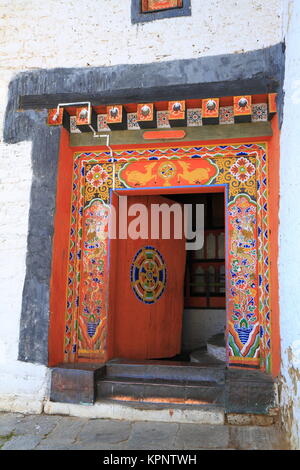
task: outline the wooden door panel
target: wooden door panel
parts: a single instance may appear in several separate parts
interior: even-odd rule
[[[180,352],[181,344],[182,317],[184,305],[184,278],[186,253],[184,236],[179,240],[175,239],[171,231],[172,238],[167,240],[161,238],[154,240],[150,238],[134,240],[130,239],[120,240],[115,244],[117,248],[115,282],[113,288],[115,293],[114,300],[114,356],[119,357],[137,359],[143,359],[171,357]],[[128,209],[132,204],[141,203],[150,208],[150,203],[172,205],[174,202],[159,196],[129,196],[128,201]],[[150,216],[148,220],[150,233],[151,223]]]

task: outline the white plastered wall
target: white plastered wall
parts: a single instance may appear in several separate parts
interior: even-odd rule
[[[2,0],[0,4],[0,167],[1,254],[0,263],[0,409],[20,411],[40,412],[49,384],[49,375],[46,367],[17,361],[22,293],[24,280],[31,180],[31,142],[8,145],[3,143],[2,133],[9,81],[19,72],[39,68],[106,66],[124,64],[146,63],[224,54],[239,53],[270,46],[282,41],[281,14],[281,0],[192,0],[192,16],[160,20],[155,22],[131,25],[130,0],[48,0]]]
[[[1,73],[0,84],[0,129],[1,133],[0,146],[0,218],[1,222],[0,243],[0,349],[0,410],[6,410],[28,412],[40,412],[42,408],[42,402],[46,393],[47,381],[47,370],[44,366],[24,363],[17,360],[20,318],[23,286],[25,275],[25,266],[31,181],[32,177],[31,166],[31,142],[23,142],[12,145],[3,143],[2,132],[8,85],[12,72]]]
[[[161,20],[135,25],[131,25],[131,0],[49,0],[45,1],[35,0],[1,0],[0,17],[5,25],[0,38],[2,63],[5,67],[34,68],[43,68],[85,66],[106,66],[118,64],[154,62],[177,59],[196,58],[202,56],[231,53],[236,53],[263,48],[281,42],[281,0],[192,0],[192,16]]]
[[[280,224],[279,257],[280,310],[281,344],[282,361],[281,370],[281,402],[283,413],[283,423],[291,435],[292,446],[296,449],[300,449],[300,305],[299,298],[300,276],[300,221],[299,194],[300,152],[299,148],[300,128],[300,55],[299,51],[300,41],[300,0],[293,1],[286,1],[286,26],[287,30],[286,41],[286,72],[284,85],[285,97],[283,126],[281,136],[280,194]]]

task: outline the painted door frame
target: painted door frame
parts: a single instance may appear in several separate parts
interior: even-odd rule
[[[48,352],[49,356],[48,365],[53,366],[65,362],[73,362],[65,358],[65,313],[67,286],[69,247],[70,221],[72,215],[71,203],[73,190],[72,176],[74,169],[74,155],[83,152],[100,152],[104,153],[108,150],[103,146],[71,146],[69,134],[63,128],[60,143],[55,219],[53,244],[52,271],[50,285],[50,315]],[[269,181],[269,202],[268,219],[270,251],[269,256],[271,293],[269,292],[270,307],[272,318],[270,329],[272,335],[270,372],[276,377],[280,370],[280,337],[278,291],[278,220],[279,194],[279,160],[280,153],[279,140],[280,134],[277,114],[272,121],[272,136],[258,137],[242,137],[235,139],[226,138],[213,140],[204,140],[177,142],[177,146],[192,147],[196,145],[201,146],[243,145],[265,143],[269,159],[273,162],[268,168],[267,173]],[[141,143],[137,144],[113,146],[114,152],[121,152],[127,149],[164,149],[173,147],[172,142],[154,143]],[[210,185],[206,185],[205,191],[209,191]]]
[[[225,236],[225,286],[226,308],[226,365],[229,361],[228,340],[227,342],[228,330],[228,279],[229,262],[228,253],[228,234],[229,226],[227,209],[228,203],[228,184],[217,184],[215,185],[193,185],[183,186],[132,188],[119,188],[114,190],[110,189],[110,204],[118,207],[118,196],[146,196],[157,195],[164,196],[167,194],[191,194],[224,193],[224,214]],[[109,266],[109,298],[108,303],[110,313],[108,317],[107,334],[107,360],[114,359],[114,296],[115,276],[117,268],[117,260],[115,256],[117,240],[109,240],[109,258],[108,262]]]

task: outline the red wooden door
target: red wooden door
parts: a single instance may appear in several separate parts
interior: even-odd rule
[[[135,239],[117,240],[114,245],[116,252],[113,257],[115,266],[115,270],[111,286],[114,300],[113,337],[113,357],[136,359],[167,358],[180,353],[181,345],[182,320],[184,304],[184,278],[186,257],[184,236],[180,239],[175,239],[173,229],[169,239],[162,239],[160,230],[159,239],[151,239],[151,230],[150,205],[166,203],[169,207],[175,202],[159,196],[129,196],[128,200],[128,211],[132,204],[143,203],[148,209],[148,227],[149,239]],[[173,217],[171,217],[171,228],[173,225]],[[128,217],[129,224],[133,218]]]

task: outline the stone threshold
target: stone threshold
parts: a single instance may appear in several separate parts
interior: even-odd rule
[[[224,408],[211,406],[203,407],[181,405],[159,404],[119,403],[112,400],[100,400],[93,405],[77,404],[71,404],[47,401],[45,402],[43,412],[49,415],[59,415],[93,419],[106,419],[136,421],[163,422],[170,423],[193,424],[222,425],[226,424],[230,425],[249,426],[271,426],[277,423],[278,414],[276,410],[270,411],[269,415],[250,414],[240,413],[225,413]]]
[[[223,409],[211,406],[203,407],[175,405],[173,406],[162,404],[135,404],[129,403],[123,404],[108,400],[101,400],[92,405],[78,404],[72,404],[47,401],[44,405],[44,413],[51,415],[61,415],[95,419],[95,418],[134,421],[155,421],[171,423],[225,425],[225,414]]]

